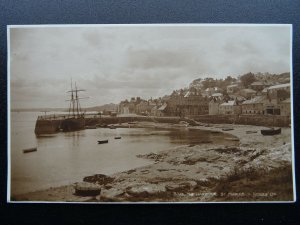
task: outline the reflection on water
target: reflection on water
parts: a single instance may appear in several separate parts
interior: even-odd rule
[[[213,143],[231,143],[223,139],[227,136],[204,131],[190,130],[186,128],[174,129],[140,128],[125,128],[109,129],[105,128],[84,130],[80,131],[65,133],[60,133],[36,138],[34,134],[35,118],[37,118],[37,114],[31,113],[12,113],[11,132],[11,190],[12,194],[16,194],[28,192],[71,183],[82,180],[82,177],[98,173],[110,174],[146,165],[153,162],[145,159],[137,158],[136,155],[159,151],[183,144],[196,144],[205,141],[213,141]],[[26,148],[34,147],[37,146],[37,152],[23,154],[22,150]],[[109,139],[109,144],[98,144],[98,140],[104,140]],[[117,136],[121,136],[121,139],[113,139]]]

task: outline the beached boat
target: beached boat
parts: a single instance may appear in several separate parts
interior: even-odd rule
[[[118,136],[113,139],[122,139],[120,138],[122,137]]]
[[[108,143],[108,140],[102,140],[98,141],[98,144],[101,144]]]
[[[226,131],[230,131],[235,129],[232,128],[224,128],[221,130]]]
[[[274,128],[269,128],[271,129],[262,129],[261,132],[262,135],[276,135],[281,133],[281,128],[276,128],[278,129]]]
[[[225,138],[225,140],[235,141],[239,141],[239,139],[237,138]]]
[[[114,125],[109,125],[107,126],[111,129],[116,129],[116,126]]]
[[[97,129],[97,126],[96,125],[93,125],[89,126],[85,126],[85,129]]]
[[[75,195],[84,196],[95,196],[100,195],[101,191],[101,187],[98,185],[91,183],[85,182],[81,182],[79,183],[75,183],[74,185]]]
[[[257,131],[246,131],[246,135],[247,134],[257,133]]]
[[[23,150],[23,153],[28,153],[37,151],[37,149],[35,146],[34,148],[30,148],[26,149]]]
[[[222,132],[215,130],[211,130],[210,133],[218,134]]]

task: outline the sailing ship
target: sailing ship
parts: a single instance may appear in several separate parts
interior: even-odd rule
[[[69,109],[67,118],[61,121],[60,128],[63,132],[65,132],[76,131],[85,129],[85,122],[84,113],[82,112],[79,100],[80,99],[78,95],[78,92],[85,91],[85,90],[77,88],[76,81],[75,83],[75,87],[73,90],[72,80],[71,83],[71,90],[67,92],[71,94],[71,99],[66,101],[70,101]]]
[[[61,131],[65,132],[74,131],[85,129],[85,121],[84,114],[81,109],[79,98],[78,93],[86,90],[78,89],[75,82],[75,87],[73,90],[72,80],[71,83],[71,90],[67,92],[71,94],[69,99],[70,103],[69,107],[68,114],[52,115],[46,115],[46,111],[44,116],[38,116],[35,127],[35,133],[37,137],[51,135],[57,133]]]

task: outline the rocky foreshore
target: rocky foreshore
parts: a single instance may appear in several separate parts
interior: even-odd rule
[[[263,127],[254,126],[214,124],[205,126],[194,126],[190,129],[200,129],[215,132],[224,132],[235,136],[239,141],[232,139],[232,146],[228,146],[206,143],[195,145],[186,145],[155,153],[151,153],[144,155],[136,155],[139,157],[152,160],[153,164],[123,172],[117,173],[109,177],[104,175],[95,175],[83,178],[83,182],[93,183],[101,188],[101,194],[93,197],[84,197],[75,195],[73,185],[54,188],[16,196],[11,200],[22,201],[40,201],[83,202],[87,201],[98,202],[202,202],[229,201],[293,201],[291,132],[291,128],[282,128],[281,135],[267,136],[261,136],[260,131]],[[151,123],[143,124],[139,123],[135,126],[148,126],[165,127],[174,125]]]

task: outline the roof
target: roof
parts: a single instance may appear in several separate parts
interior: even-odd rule
[[[285,83],[287,84],[281,84],[272,86],[268,88],[268,90],[277,89],[288,87],[290,87],[290,83]]]
[[[256,81],[252,83],[250,84],[254,86],[257,85],[264,85],[264,83],[260,81]]]
[[[249,100],[247,100],[242,103],[243,105],[248,104],[256,104],[263,103],[263,100],[265,100],[265,96],[256,96],[256,97]]]
[[[227,88],[230,87],[237,87],[239,85],[237,84],[231,84],[233,85],[228,85]]]
[[[232,100],[232,101],[225,102],[220,105],[222,106],[231,106],[235,105],[235,101]]]
[[[239,101],[243,101],[247,99],[246,98],[242,96],[238,95],[230,95],[228,96],[232,99],[235,99]]]
[[[186,97],[190,96],[190,91],[189,91],[183,96]]]
[[[220,97],[224,95],[221,93],[215,93],[210,96],[215,97]]]
[[[166,109],[165,108],[167,107],[167,105],[165,102],[161,107],[160,107],[157,109],[162,111]]]
[[[252,89],[243,89],[241,90],[247,93],[256,93],[256,91]]]
[[[290,98],[287,99],[283,101],[280,102],[282,103],[290,103],[290,101],[291,103]]]

